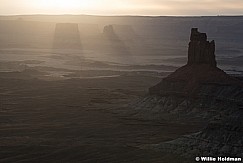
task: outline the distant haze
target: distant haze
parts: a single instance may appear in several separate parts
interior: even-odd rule
[[[103,15],[161,15],[176,16],[209,15],[243,15],[243,0],[16,0],[0,0],[0,15],[13,15],[36,14],[80,14]]]

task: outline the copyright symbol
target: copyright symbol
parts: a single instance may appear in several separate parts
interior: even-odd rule
[[[199,159],[201,158],[197,157],[194,159],[198,162],[201,160]]]

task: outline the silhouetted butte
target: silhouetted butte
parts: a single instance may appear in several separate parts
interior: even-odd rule
[[[158,84],[154,86],[149,89],[149,93],[155,95],[169,95],[171,94],[183,96],[195,95],[198,87],[203,84],[207,83],[226,84],[234,84],[238,85],[239,81],[234,78],[229,76],[221,69],[217,68],[217,64],[215,58],[215,41],[210,41],[212,42],[207,41],[207,37],[206,33],[200,33],[196,27],[191,29],[190,41],[188,49],[188,61],[186,65],[181,67],[171,74],[165,78]]]

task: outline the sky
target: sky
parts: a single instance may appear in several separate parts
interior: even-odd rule
[[[141,15],[160,16],[185,16],[218,15],[243,15],[243,0],[0,0],[0,15],[9,15],[44,14],[77,14],[100,15]]]

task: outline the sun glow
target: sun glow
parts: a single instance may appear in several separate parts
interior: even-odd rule
[[[41,13],[62,14],[103,14],[105,15],[109,13],[110,15],[115,14],[119,14],[119,11],[123,11],[136,9],[136,6],[128,0],[119,1],[113,0],[33,0],[29,3],[27,3],[31,10],[35,10],[37,13]]]
[[[95,7],[100,7],[98,2],[93,0],[38,0],[40,1],[35,1],[34,6],[40,9],[45,10],[51,10],[55,12],[58,11],[70,11],[81,10],[79,11],[91,9]]]
[[[198,1],[192,0],[0,0],[0,14],[6,15],[25,14],[79,14],[102,15],[181,15],[179,16],[186,15],[242,15],[243,7],[243,0],[202,0]]]

